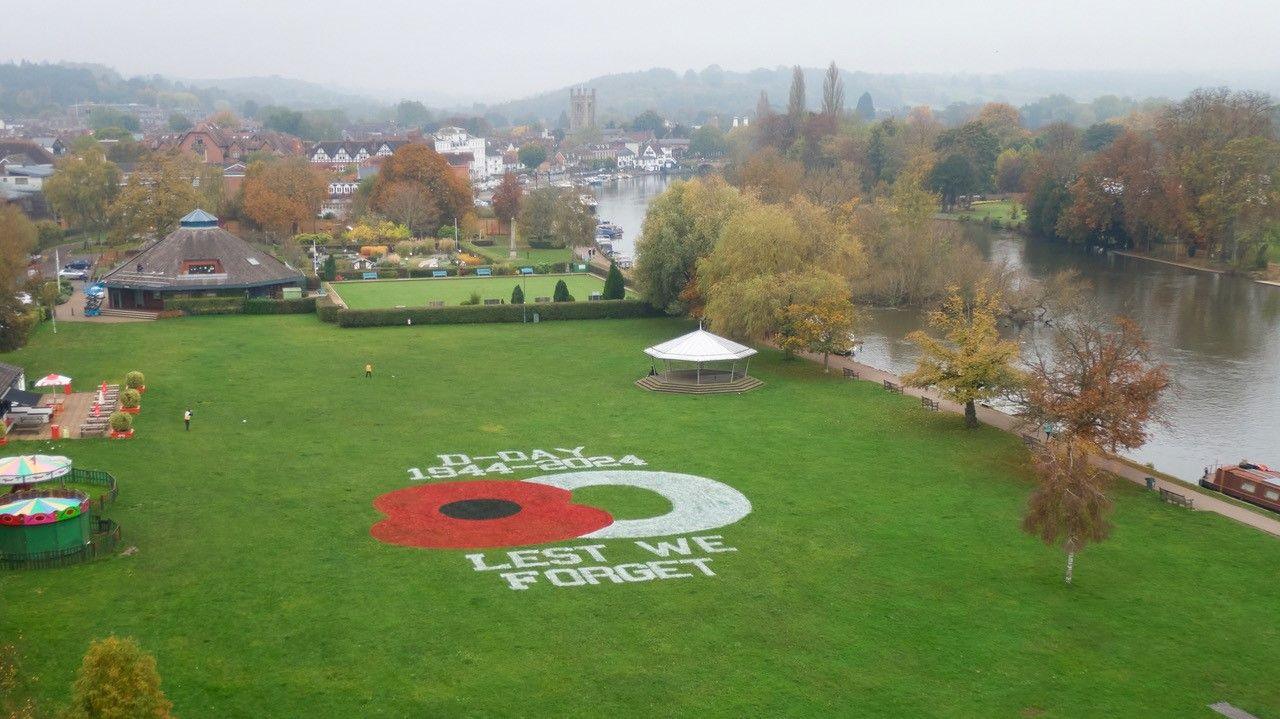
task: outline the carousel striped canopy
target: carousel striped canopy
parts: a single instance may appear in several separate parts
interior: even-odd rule
[[[63,456],[31,455],[21,455],[0,459],[0,485],[13,485],[30,484],[54,479],[68,474],[71,469],[71,460]]]
[[[6,514],[20,516],[27,516],[38,514],[60,513],[67,509],[80,506],[81,500],[76,498],[56,497],[38,497],[8,503],[0,506],[0,514]]]

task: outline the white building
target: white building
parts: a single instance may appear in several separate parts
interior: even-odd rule
[[[367,142],[347,141],[331,141],[314,143],[309,153],[309,160],[314,164],[336,165],[359,164],[373,157],[383,157],[391,155],[398,147],[404,144],[405,140],[376,140]]]
[[[488,160],[485,139],[471,136],[465,129],[451,126],[442,128],[434,134],[434,148],[436,152],[443,154],[447,153],[458,154],[470,153],[472,157],[470,168],[470,178],[474,181],[487,179],[491,175]]]

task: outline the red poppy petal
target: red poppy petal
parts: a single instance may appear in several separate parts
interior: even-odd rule
[[[479,480],[413,486],[381,495],[374,500],[374,506],[387,517],[373,526],[369,533],[378,540],[403,546],[468,549],[513,547],[574,539],[612,524],[613,518],[609,513],[597,508],[573,503],[571,491],[530,482],[503,480]]]

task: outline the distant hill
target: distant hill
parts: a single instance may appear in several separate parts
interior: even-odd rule
[[[343,109],[356,116],[375,110],[379,103],[367,97],[333,91],[320,84],[274,76],[219,79],[184,80],[167,78],[157,75],[125,78],[111,68],[93,64],[23,62],[19,63],[0,63],[0,115],[26,117],[58,113],[77,103],[133,103],[209,113],[224,104],[237,108],[250,99],[260,105],[277,104],[299,109]]]
[[[272,75],[213,79],[186,79],[180,81],[190,87],[214,89],[242,99],[251,99],[260,104],[273,104],[287,106],[296,109],[336,109],[365,110],[378,102],[370,97],[333,90],[318,83]]]
[[[1266,73],[1237,73],[1231,76],[1200,73],[1073,72],[1028,70],[997,74],[936,73],[880,74],[844,70],[845,102],[851,108],[863,92],[870,92],[877,108],[894,110],[909,106],[926,105],[941,109],[953,103],[1001,101],[1022,105],[1052,94],[1063,94],[1084,102],[1105,95],[1144,97],[1181,97],[1196,87],[1228,84],[1235,87],[1274,92],[1280,91],[1280,78]],[[727,71],[713,65],[701,71],[688,70],[682,73],[662,68],[596,77],[575,86],[597,89],[597,119],[601,122],[629,119],[649,108],[680,121],[701,121],[709,112],[727,116],[753,113],[760,91],[766,91],[775,110],[786,106],[791,79],[791,67],[762,68],[745,72]],[[536,119],[554,123],[568,104],[568,86],[517,100],[485,106],[485,111],[506,116],[516,123]],[[826,68],[804,68],[808,104],[815,110],[821,100],[822,77]]]

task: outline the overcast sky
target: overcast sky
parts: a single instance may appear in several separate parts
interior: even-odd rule
[[[733,71],[796,64],[819,67],[834,59],[842,68],[875,72],[996,72],[1014,69],[1180,71],[1280,70],[1280,0],[1161,1],[1155,0],[896,0],[871,2],[800,0],[773,1],[669,0],[546,0],[505,3],[488,0],[390,0],[358,2],[330,0],[221,0],[212,4],[179,0],[41,0],[37,15],[49,21],[40,30],[5,33],[0,58],[11,60],[83,61],[107,64],[127,75],[158,73],[175,77],[214,78],[272,74],[327,83],[371,94],[416,97],[427,91],[474,99],[509,99],[563,86],[598,75],[657,67],[700,69],[713,62]]]

